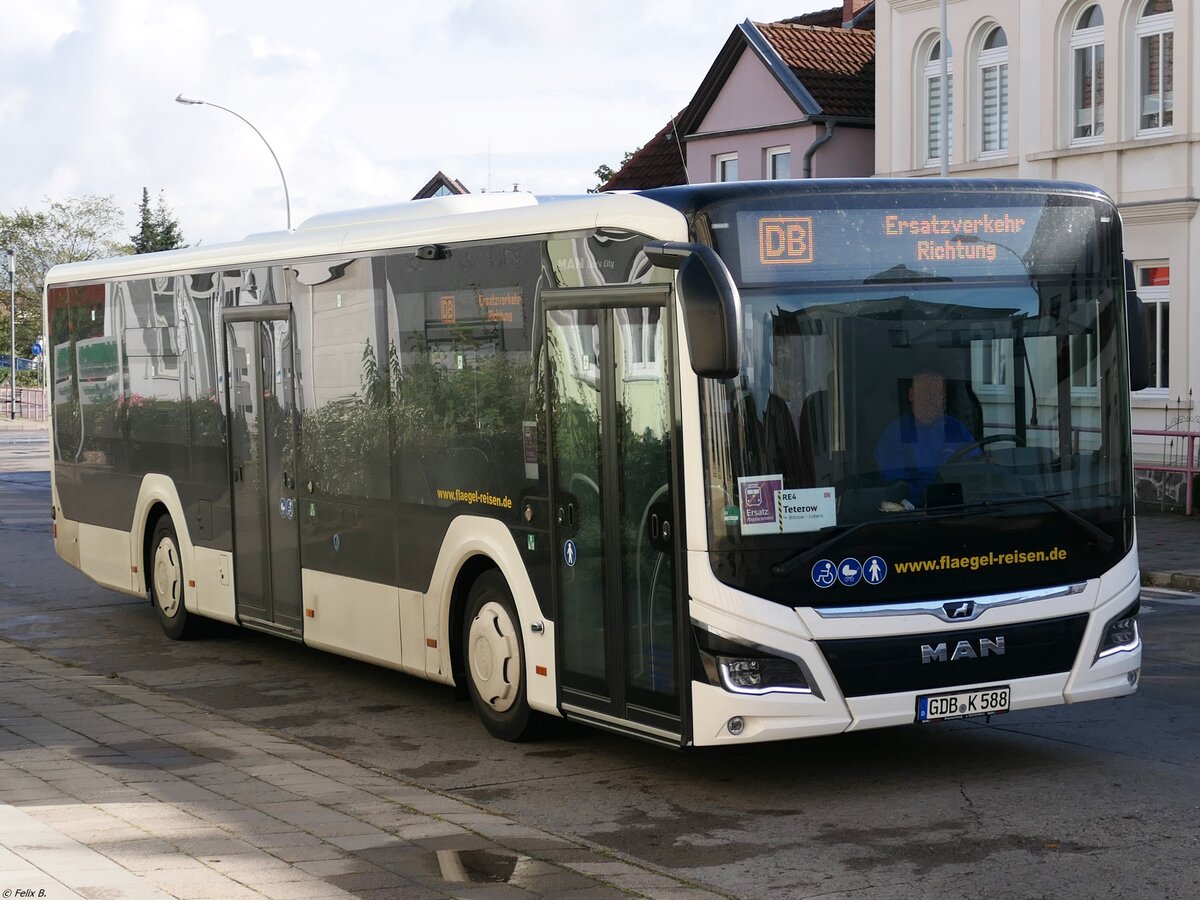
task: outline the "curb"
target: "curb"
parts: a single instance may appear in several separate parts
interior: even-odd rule
[[[1160,587],[1192,592],[1200,592],[1200,573],[1182,573],[1141,571],[1141,585],[1149,587]]]

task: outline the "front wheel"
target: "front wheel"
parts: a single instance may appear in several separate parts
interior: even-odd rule
[[[491,734],[506,741],[520,741],[532,735],[535,716],[527,703],[526,694],[524,650],[515,605],[503,577],[497,571],[488,571],[481,576],[471,588],[464,625],[463,642],[469,693],[481,720]]]
[[[183,640],[195,636],[197,629],[197,618],[187,611],[184,604],[184,572],[177,535],[170,517],[163,515],[157,523],[152,537],[149,573],[149,588],[150,598],[160,625],[167,636],[175,640]]]

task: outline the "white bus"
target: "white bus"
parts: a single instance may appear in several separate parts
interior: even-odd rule
[[[235,623],[469,691],[487,729],[515,741],[557,716],[679,747],[784,739],[1118,697],[1136,690],[1141,655],[1129,420],[1130,345],[1141,341],[1125,284],[1117,210],[1089,186],[1026,182],[830,180],[686,186],[635,193],[540,199],[522,194],[449,197],[313,218],[293,232],[254,236],[240,243],[58,266],[47,274],[46,313],[52,343],[54,536],[58,555],[104,586],[148,598],[168,637],[187,638],[203,618]]]

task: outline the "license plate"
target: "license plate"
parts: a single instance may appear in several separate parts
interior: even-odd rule
[[[975,690],[935,695],[919,696],[917,702],[917,721],[922,722],[932,722],[995,714],[1009,711],[1011,689],[1007,686],[995,686]]]

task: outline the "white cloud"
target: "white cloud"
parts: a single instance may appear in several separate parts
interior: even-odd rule
[[[228,107],[253,122],[273,148],[288,178],[294,224],[318,212],[406,200],[439,169],[475,190],[512,188],[548,193],[581,192],[595,183],[593,169],[644,143],[689,99],[734,26],[746,18],[765,22],[836,5],[835,0],[750,0],[739,5],[715,0],[613,0],[603,5],[544,0],[349,0],[336,4],[304,0],[84,0],[14,4],[31,39],[21,56],[0,59],[0,170],[9,174],[2,194],[8,207],[39,204],[43,195],[112,194],[132,219],[143,187],[164,192],[189,241],[211,243],[284,226],[283,195],[277,168],[255,133],[224,111],[172,103],[179,92]]]

